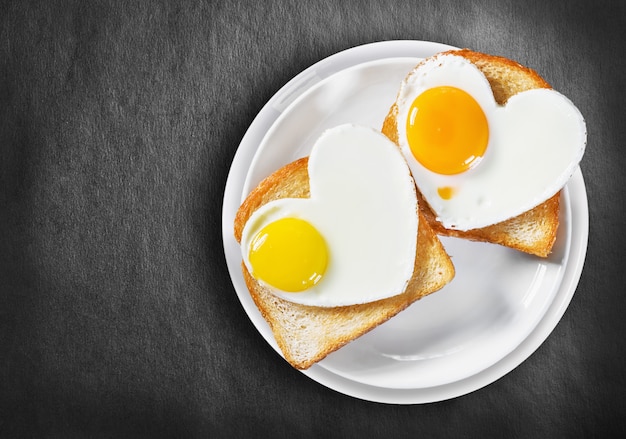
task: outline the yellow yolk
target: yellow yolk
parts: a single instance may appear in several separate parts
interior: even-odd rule
[[[306,290],[317,283],[323,277],[328,261],[328,250],[324,239],[318,231],[308,222],[300,219],[287,217],[270,223],[260,230],[251,243],[249,259],[255,277],[280,290],[287,292],[298,292]]]
[[[463,172],[470,168],[485,152],[489,137],[489,131],[487,119],[481,107],[472,96],[459,88],[447,86],[440,86],[426,90],[415,99],[410,107],[407,122],[407,141],[414,157],[426,168],[436,173],[449,175]]]
[[[441,187],[437,188],[438,195],[439,195],[441,199],[447,200],[451,199],[453,196],[455,191],[454,188],[447,186],[443,186],[445,187]]]

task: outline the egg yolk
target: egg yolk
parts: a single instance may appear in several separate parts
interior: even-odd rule
[[[259,231],[252,241],[249,256],[249,260],[255,277],[284,292],[301,292],[318,283],[324,274],[328,263],[328,250],[324,238],[309,222],[296,218],[282,218],[267,225]]]
[[[443,199],[445,200],[449,200],[450,199],[454,196],[455,190],[453,187],[445,186],[446,187],[441,187],[437,188],[438,195]]]
[[[449,86],[441,86],[427,89],[415,99],[410,107],[407,122],[407,140],[413,155],[423,166],[432,171],[441,174],[450,175],[464,172],[477,163],[486,150],[489,136],[488,122],[483,110],[473,97],[466,92],[458,88]]]

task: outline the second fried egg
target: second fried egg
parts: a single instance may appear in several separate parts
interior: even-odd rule
[[[418,187],[443,226],[450,229],[465,230],[483,227],[509,219],[531,209],[557,193],[565,184],[580,162],[586,145],[586,127],[581,113],[569,99],[553,89],[536,89],[515,94],[503,105],[497,104],[488,81],[481,71],[466,58],[449,53],[427,59],[408,75],[401,87],[397,100],[398,112],[397,116],[398,142],[408,162]]]

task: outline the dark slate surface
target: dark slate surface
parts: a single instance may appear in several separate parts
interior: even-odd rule
[[[273,437],[603,437],[626,433],[622,398],[626,390],[625,349],[624,208],[626,123],[624,102],[626,10],[620,1],[335,2],[105,1],[0,1],[0,437],[244,437],[261,432]],[[506,56],[532,67],[577,104],[587,119],[590,142],[582,165],[590,206],[589,249],[584,271],[572,303],[551,336],[527,361],[498,381],[469,395],[434,404],[403,406],[366,402],[332,391],[292,369],[263,341],[238,302],[225,265],[221,233],[221,206],[228,169],[244,132],[267,100],[294,75],[330,54],[365,43],[395,38],[435,41]]]

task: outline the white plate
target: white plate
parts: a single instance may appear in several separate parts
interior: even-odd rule
[[[303,373],[321,384],[345,394],[372,401],[402,404],[433,402],[462,395],[478,389],[502,377],[531,355],[554,329],[571,300],[581,274],[587,247],[588,213],[586,193],[582,174],[579,168],[562,193],[562,217],[554,252],[548,259],[540,259],[498,246],[448,238],[442,240],[455,265],[456,278],[440,291],[421,300],[384,324],[332,354]],[[242,306],[257,329],[269,344],[282,355],[267,324],[254,304],[243,281],[240,269],[240,250],[232,234],[234,216],[242,200],[259,181],[281,166],[308,153],[313,142],[323,130],[342,123],[351,122],[379,128],[396,94],[401,80],[420,59],[451,47],[435,43],[416,41],[389,41],[361,46],[341,52],[323,60],[302,72],[287,84],[265,105],[244,136],[232,164],[225,190],[223,212],[223,235],[226,259],[232,280]]]

